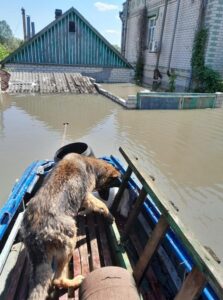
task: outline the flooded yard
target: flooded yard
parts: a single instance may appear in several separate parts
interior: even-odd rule
[[[113,154],[120,157],[118,151],[119,146],[126,147],[137,155],[147,170],[155,177],[157,186],[161,189],[165,196],[176,204],[179,209],[183,222],[189,227],[200,240],[203,245],[211,247],[223,261],[223,242],[222,238],[223,224],[223,109],[218,109],[167,111],[142,111],[126,110],[109,100],[99,95],[89,96],[83,95],[77,96],[69,95],[39,96],[5,97],[1,99],[0,108],[0,206],[5,202],[13,184],[29,163],[37,159],[52,158],[56,150],[60,147],[63,133],[63,122],[69,122],[66,142],[85,141],[91,146],[97,156],[108,154]],[[102,86],[122,97],[126,97],[136,91],[139,87],[120,85],[104,85]]]
[[[139,92],[146,89],[145,88],[132,84],[128,83],[125,83],[121,84],[101,84],[102,88],[124,99],[127,99],[128,97],[128,95],[134,95],[138,92]]]

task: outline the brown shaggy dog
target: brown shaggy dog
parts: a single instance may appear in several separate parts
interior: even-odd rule
[[[43,185],[37,193],[31,200],[26,210],[21,230],[21,233],[28,252],[32,268],[32,272],[30,278],[30,290],[29,299],[46,299],[49,287],[53,278],[53,284],[60,287],[71,287],[78,288],[83,280],[83,276],[78,276],[73,279],[64,278],[62,275],[63,270],[70,260],[74,249],[76,245],[76,225],[75,218],[82,207],[102,214],[112,222],[113,218],[106,205],[91,194],[94,189],[98,190],[112,186],[120,174],[114,167],[102,160],[86,157],[76,154],[68,154],[57,164]],[[56,270],[54,275],[52,267],[52,260],[56,265]]]

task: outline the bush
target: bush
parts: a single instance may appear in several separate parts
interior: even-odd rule
[[[219,91],[219,92],[223,91],[223,85],[222,80],[220,74],[209,67],[205,66],[205,52],[208,35],[208,31],[206,28],[202,28],[202,29],[198,31],[195,37],[193,48],[192,57],[191,61],[193,81],[195,86],[194,89],[195,92],[212,93]]]
[[[137,61],[135,71],[135,78],[136,84],[137,84],[141,85],[143,80],[144,65],[144,61],[142,56],[140,56]]]
[[[4,59],[5,57],[9,55],[9,51],[4,45],[0,44],[0,61]]]
[[[200,83],[199,88],[201,92],[205,92],[212,93],[219,91],[219,92],[223,91],[223,87],[220,74],[212,69],[206,66],[204,66],[200,71],[199,75]]]
[[[175,72],[172,72],[169,77],[168,88],[168,92],[175,92],[176,88],[175,81],[176,83],[177,74],[176,76]]]

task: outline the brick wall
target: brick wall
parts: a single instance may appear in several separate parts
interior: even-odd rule
[[[5,66],[9,71],[26,72],[69,72],[80,73],[85,76],[93,77],[97,82],[112,83],[117,83],[115,82],[123,83],[127,83],[132,81],[134,76],[134,70],[125,68],[101,68],[93,67],[77,66],[73,66],[43,65],[21,64],[6,64]]]
[[[178,21],[170,67],[174,69],[177,75],[176,84],[178,90],[183,90],[187,88],[189,84],[191,75],[191,59],[194,37],[198,26],[200,11],[200,6],[203,0],[181,0],[179,11]],[[206,55],[206,63],[213,68],[223,74],[223,0],[208,0],[207,8],[206,23],[209,29],[209,37]],[[163,76],[162,83],[164,87],[168,85],[168,78],[166,75],[168,63],[170,55],[171,43],[173,32],[177,6],[178,1],[174,0],[169,0],[168,5],[163,37],[162,48],[160,56],[159,69]],[[136,60],[136,54],[138,50],[138,20],[140,12],[145,2],[142,0],[129,0],[129,12],[126,45],[126,57],[130,63],[135,64]],[[164,10],[164,0],[147,0],[146,4],[148,12],[148,18],[151,16],[156,16],[156,25],[155,38],[159,43]],[[144,82],[150,84],[152,83],[153,73],[157,58],[157,53],[150,53],[147,48],[144,53],[145,55]]]

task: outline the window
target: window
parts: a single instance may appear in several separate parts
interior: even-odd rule
[[[73,21],[69,21],[69,32],[75,32],[75,22]]]
[[[150,52],[155,52],[156,43],[155,38],[156,19],[155,15],[154,17],[149,18],[149,20],[148,27],[149,25],[148,32],[148,48]]]

